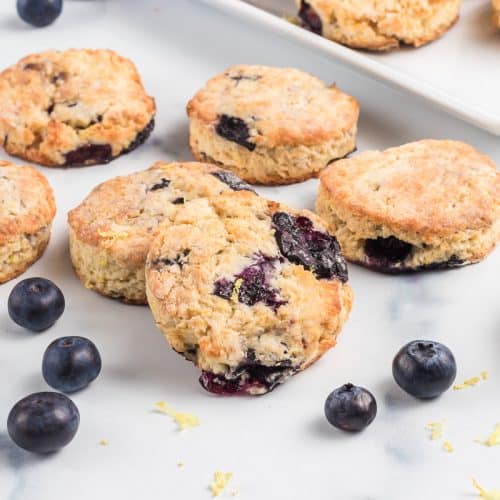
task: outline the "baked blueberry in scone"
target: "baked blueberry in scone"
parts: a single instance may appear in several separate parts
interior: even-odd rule
[[[458,267],[480,261],[493,249],[500,238],[500,175],[493,161],[465,143],[451,141],[424,140],[381,151],[369,151],[347,160],[343,160],[322,172],[316,210],[329,225],[331,232],[336,235],[346,258],[375,270],[389,273]]]
[[[328,86],[318,78],[295,69],[240,65],[229,68],[223,73],[211,79],[189,102],[187,109],[190,120],[190,143],[194,156],[199,160],[214,163],[232,171],[248,182],[260,184],[285,184],[302,181],[315,176],[333,160],[344,157],[355,149],[355,145],[359,108],[355,99],[334,86]]]
[[[220,395],[243,394],[265,394],[294,374],[305,369],[336,343],[336,339],[350,312],[353,294],[347,282],[347,268],[336,239],[327,232],[325,225],[317,216],[306,210],[296,210],[245,191],[241,191],[190,202],[170,212],[155,233],[146,264],[146,283],[148,300],[156,322],[173,349],[202,369],[200,383],[206,390]]]
[[[0,284],[14,278],[22,273],[42,255],[50,239],[52,222],[56,211],[54,195],[49,183],[43,175],[35,169],[29,166],[19,166],[6,161],[0,161]]]
[[[0,73],[0,141],[7,153],[47,166],[80,166],[106,163],[121,155],[128,153],[146,141],[153,129],[156,109],[154,99],[146,94],[139,75],[133,63],[110,50],[71,49],[64,51],[51,51],[30,55],[22,59],[15,65]]]
[[[327,38],[353,48],[380,51],[393,49],[406,45],[418,47],[439,38],[455,23],[459,15],[461,0],[296,0],[298,11],[297,15],[303,27]]]
[[[146,304],[144,276],[144,267],[152,233],[170,210],[198,197],[215,196],[227,191],[246,189],[252,191],[251,187],[233,174],[211,165],[192,162],[182,163],[166,163],[158,162],[149,169],[129,175],[113,178],[96,187],[83,202],[69,213],[70,254],[75,271],[86,286],[103,294],[130,303]],[[175,261],[179,266],[182,261]]]

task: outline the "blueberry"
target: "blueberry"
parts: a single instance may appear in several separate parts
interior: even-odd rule
[[[148,191],[153,191],[160,190],[166,188],[170,185],[171,181],[170,180],[165,178],[161,178],[160,182],[156,183],[148,189],[150,190]]]
[[[433,341],[416,340],[405,345],[395,356],[392,369],[394,378],[402,389],[413,396],[420,399],[428,399],[437,397],[450,388],[456,378],[456,361],[450,349],[444,345]]]
[[[212,173],[212,175],[230,187],[234,191],[246,190],[255,193],[252,187],[247,183],[238,177],[238,176],[231,172],[223,170],[219,170]]]
[[[242,146],[251,151],[255,150],[256,144],[249,141],[250,135],[248,127],[244,120],[239,118],[226,115],[221,115],[216,126],[216,131],[218,135],[232,142],[234,142]]]
[[[325,416],[331,425],[342,430],[349,431],[360,431],[370,425],[375,418],[377,413],[377,404],[373,395],[367,390],[349,383],[342,386],[333,391],[328,397],[324,405]]]
[[[54,392],[40,392],[28,396],[16,403],[9,414],[7,424],[8,433],[13,441],[22,448],[35,453],[49,453],[54,452],[67,445],[74,437],[78,429],[80,419],[79,412],[75,404],[65,395]]]
[[[8,311],[12,320],[19,325],[31,331],[40,332],[45,330],[53,325],[60,317],[63,313],[65,308],[65,300],[61,291],[54,283],[47,279],[43,278],[29,278],[18,283],[11,292],[8,301]]]
[[[62,392],[69,393],[77,391],[84,388],[97,378],[101,370],[101,358],[98,350],[92,341],[86,338],[75,336],[68,336],[53,341],[47,348],[43,356],[42,369],[43,376],[47,383],[53,388]]]
[[[375,239],[367,239],[365,242],[364,251],[369,260],[368,264],[373,266],[382,268],[389,267],[402,262],[410,255],[414,246],[393,236],[390,236],[385,238],[379,237]]]
[[[321,19],[315,9],[308,3],[302,0],[298,14],[298,16],[302,21],[304,27],[308,29],[312,32],[318,34],[322,35],[322,23]]]
[[[58,18],[62,11],[63,4],[63,0],[17,0],[17,10],[20,17],[26,22],[36,27],[44,27],[50,25]]]
[[[65,154],[65,166],[79,166],[96,163],[99,164],[108,163],[113,159],[112,148],[109,144],[86,144]]]
[[[340,247],[335,237],[315,229],[311,220],[303,216],[296,217],[284,212],[276,212],[272,219],[275,232],[275,238],[283,256],[293,263],[301,265],[306,269],[311,271],[320,279],[338,279],[343,282],[347,282],[348,276],[346,263],[341,253]]]

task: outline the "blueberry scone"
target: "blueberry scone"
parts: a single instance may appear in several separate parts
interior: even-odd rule
[[[492,0],[493,12],[493,21],[495,26],[499,28],[500,28],[500,0]]]
[[[34,168],[27,166],[20,166],[0,160],[0,283],[4,283],[22,273],[42,255],[49,242],[52,222],[55,215],[55,202],[52,190],[46,178]]]
[[[466,144],[453,141],[424,140],[381,151],[370,151],[340,162],[322,173],[316,211],[329,223],[330,230],[336,235],[347,259],[378,271],[393,273],[462,266],[480,261],[494,248],[500,237],[500,174],[491,160]]]
[[[144,267],[153,231],[171,209],[195,198],[218,195],[226,191],[251,189],[251,187],[233,174],[212,165],[197,163],[164,163],[158,162],[149,169],[126,176],[117,177],[107,181],[95,188],[83,202],[69,213],[70,253],[74,269],[86,287],[128,303],[146,304],[144,275]]]
[[[110,50],[73,49],[65,51],[50,51],[27,56],[11,67],[0,73],[0,142],[8,153],[46,166],[79,166],[105,163],[136,148],[146,140],[154,127],[155,105],[154,99],[146,94],[139,75],[133,63]]]
[[[298,16],[304,27],[327,38],[353,48],[380,51],[393,49],[403,45],[421,46],[438,38],[446,32],[458,19],[461,4],[461,0],[296,0],[298,8]]]
[[[355,149],[357,124],[359,108],[355,99],[334,86],[327,86],[320,79],[296,69],[239,65],[231,68],[210,80],[189,102],[187,109],[190,120],[190,144],[194,155],[198,160],[211,162],[231,170],[250,183],[265,184],[287,184],[301,181],[315,176],[332,161],[345,156]]]
[[[203,370],[199,381],[205,389],[216,394],[263,394],[310,365],[336,343],[336,339],[351,310],[352,293],[347,281],[347,268],[336,239],[328,233],[322,220],[307,210],[295,210],[247,192],[242,191],[193,201],[171,212],[155,234],[146,265],[146,283],[148,300],[157,324],[174,350]]]

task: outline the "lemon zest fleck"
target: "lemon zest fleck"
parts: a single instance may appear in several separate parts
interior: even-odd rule
[[[481,487],[478,483],[473,477],[472,479],[472,483],[479,493],[479,497],[484,499],[487,500],[500,500],[500,490],[494,490],[488,491]]]
[[[243,279],[239,278],[240,279],[237,279],[234,285],[230,300],[235,303],[238,303],[239,291],[243,283]]]
[[[113,245],[116,241],[120,239],[124,239],[128,238],[129,234],[128,233],[123,231],[121,232],[109,230],[110,231],[98,230],[98,235],[106,240],[108,240],[103,243],[106,249]]]
[[[184,430],[188,428],[197,427],[199,424],[199,420],[197,416],[185,413],[177,412],[172,409],[166,402],[160,401],[155,404],[156,410],[161,413],[165,414],[173,418],[178,425],[180,430]]]
[[[183,461],[182,460],[178,460],[177,463],[177,467],[179,468],[183,468],[185,465]]]
[[[494,430],[489,437],[485,440],[476,440],[477,443],[482,444],[486,446],[492,447],[493,446],[500,445],[500,424],[497,424]]]
[[[437,440],[443,437],[444,426],[445,420],[441,420],[443,421],[435,422],[431,422],[427,424],[425,428],[431,432],[430,437],[431,440]]]
[[[239,494],[239,490],[235,488],[230,491],[231,496],[233,496],[233,497],[238,495]]]
[[[99,441],[99,445],[103,446],[107,446],[109,443],[109,441],[105,439],[103,439]]]
[[[443,448],[446,452],[450,453],[454,452],[454,447],[450,441],[445,441],[443,444]]]
[[[466,379],[463,383],[459,384],[455,384],[453,387],[454,390],[461,390],[473,387],[478,384],[481,380],[487,380],[488,376],[488,372],[484,371],[482,373],[481,371],[481,376],[476,376]]]
[[[213,497],[217,497],[223,492],[233,475],[231,472],[226,472],[216,471],[214,474],[214,478],[210,486],[211,491]]]

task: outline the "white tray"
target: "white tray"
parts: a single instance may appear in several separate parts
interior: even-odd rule
[[[279,34],[345,63],[373,77],[427,99],[442,109],[496,135],[500,135],[500,31],[495,30],[491,22],[491,0],[464,0],[460,20],[443,38],[419,49],[408,48],[384,54],[372,54],[360,51],[355,51],[311,33],[284,20],[283,15],[296,15],[294,0],[202,0],[213,6],[270,28]]]
[[[55,281],[65,293],[68,308],[58,323],[44,334],[30,334],[16,327],[7,316],[6,301],[14,282],[0,286],[0,500],[211,500],[207,487],[216,469],[235,473],[229,489],[236,486],[241,492],[234,500],[455,500],[472,498],[471,475],[487,486],[498,487],[498,449],[485,449],[472,441],[487,435],[500,417],[498,311],[500,254],[498,250],[483,263],[458,270],[400,277],[384,276],[350,265],[350,279],[355,295],[354,308],[337,346],[312,367],[269,394],[259,398],[219,398],[210,396],[199,387],[197,370],[170,349],[155,326],[148,308],[122,305],[85,289],[73,274],[68,253],[66,215],[99,181],[145,168],[158,159],[189,159],[185,103],[209,77],[238,62],[295,66],[338,84],[358,98],[362,106],[358,149],[383,148],[427,136],[465,139],[500,162],[498,139],[340,66],[301,46],[294,47],[276,33],[228,17],[193,0],[118,0],[114,1],[66,1],[63,18],[46,30],[28,29],[16,19],[12,2],[0,2],[1,68],[13,63],[25,54],[54,47],[110,47],[137,62],[148,91],[158,99],[157,127],[147,144],[108,165],[64,170],[39,167],[54,187],[58,207],[53,236],[44,257],[22,277],[42,275]],[[32,392],[48,389],[40,374],[41,357],[47,345],[54,339],[71,333],[92,338],[103,354],[103,372],[89,389],[71,396],[81,411],[81,425],[75,440],[59,454],[40,458],[18,450],[5,434],[6,415],[16,400]],[[489,368],[490,380],[469,391],[449,392],[439,400],[421,404],[404,395],[391,379],[391,358],[403,343],[420,336],[447,342],[459,361],[459,381]],[[324,399],[332,389],[349,381],[366,386],[376,394],[380,413],[370,429],[359,435],[347,435],[330,428],[323,415]],[[297,207],[313,207],[317,184],[316,180],[288,187],[259,189],[262,194]],[[180,433],[167,417],[150,413],[155,401],[166,400],[176,409],[198,415],[202,426]],[[438,442],[430,442],[424,429],[425,423],[447,417],[446,437],[456,446],[455,454],[444,454]],[[101,438],[110,441],[107,447],[98,446]],[[183,470],[176,466],[177,459],[186,462]],[[233,499],[227,491],[220,500]]]

